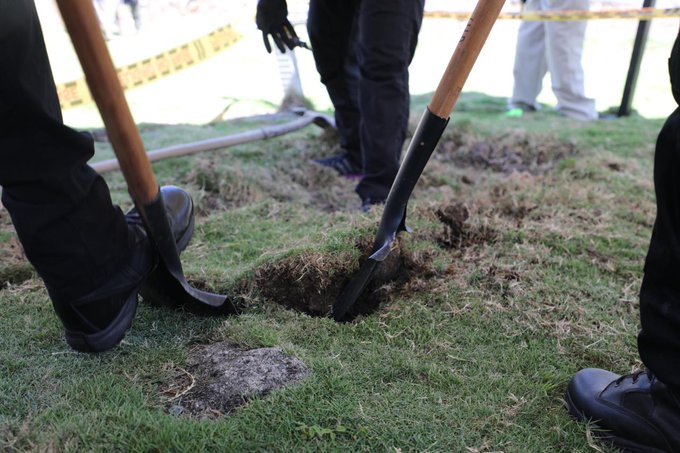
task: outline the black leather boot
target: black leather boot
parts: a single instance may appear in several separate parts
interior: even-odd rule
[[[163,186],[160,190],[172,233],[173,233],[177,246],[178,252],[183,251],[187,246],[194,232],[194,209],[193,202],[189,194],[181,188],[174,186]],[[144,225],[136,207],[133,207],[125,216],[128,224]]]
[[[154,271],[158,258],[147,236],[138,211],[134,208],[125,215],[129,230],[129,246],[132,251],[128,263],[103,286],[71,303],[54,303],[55,310],[64,324],[66,341],[73,349],[83,352],[102,352],[112,348],[120,342],[131,325],[137,309],[139,290],[149,275]],[[179,250],[185,249],[193,233],[194,225],[193,203],[188,193],[172,185],[160,188],[169,222]]]
[[[594,433],[600,438],[609,441],[619,448],[631,452],[654,452],[675,453],[680,452],[680,392],[669,388],[648,371],[622,376],[604,370],[591,368],[579,371],[571,380],[566,391],[566,400],[570,414],[580,421],[592,421],[601,429]]]

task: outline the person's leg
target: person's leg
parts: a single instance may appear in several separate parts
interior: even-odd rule
[[[27,256],[45,282],[51,295],[58,300],[74,299],[98,287],[129,258],[128,229],[122,213],[111,202],[108,189],[103,179],[85,164],[94,152],[92,139],[63,125],[60,108],[33,0],[15,0],[4,6],[0,21],[0,99],[3,105],[0,112],[0,184],[3,188],[3,203],[9,212]]]
[[[118,26],[117,13],[119,0],[93,0],[95,8],[99,20],[100,26],[106,39],[110,39],[115,34],[121,32]]]
[[[3,188],[2,201],[9,213],[28,258],[44,282],[56,312],[65,327],[67,342],[75,349],[86,351],[101,351],[111,348],[120,341],[131,324],[137,305],[137,289],[154,266],[155,258],[140,222],[129,225],[119,208],[113,205],[106,182],[85,163],[93,154],[93,139],[63,125],[61,113],[40,27],[33,0],[14,0],[4,5],[0,20],[0,184]]]
[[[543,22],[537,21],[522,21],[518,31],[513,72],[514,80],[513,93],[509,103],[509,108],[519,108],[533,110],[538,108],[536,100],[542,89],[542,83],[547,71],[545,40],[545,26]],[[525,11],[541,10],[540,0],[528,0],[524,7]]]
[[[570,414],[580,421],[593,420],[602,431],[594,431],[598,436],[611,441],[619,447],[636,451],[665,452],[680,451],[680,310],[680,284],[676,275],[680,266],[680,141],[680,108],[669,117],[657,140],[654,177],[657,195],[657,216],[647,257],[640,297],[640,308],[642,327],[638,341],[639,352],[648,371],[622,376],[602,369],[585,369],[578,372],[569,383],[565,398]]]
[[[132,18],[133,18],[136,30],[139,31],[141,28],[141,19],[139,11],[139,0],[125,0],[125,3],[129,6]]]
[[[642,328],[638,337],[638,350],[648,371],[622,376],[600,369],[585,369],[578,372],[569,383],[565,397],[570,413],[579,420],[593,420],[602,430],[595,433],[623,448],[638,451],[680,452],[680,336],[680,282],[676,274],[680,268],[680,107],[667,120],[657,139],[654,167],[654,180],[657,202],[657,215],[645,264],[643,280],[640,293],[640,314]],[[679,102],[680,62],[680,34],[672,51],[669,67],[674,95]]]
[[[584,72],[582,64],[582,53],[587,21],[552,21],[545,24],[546,34],[547,60],[552,82],[552,89],[558,101],[557,110],[570,117],[583,120],[593,120],[598,118],[594,100],[585,96]],[[589,6],[589,0],[545,0],[552,10],[587,10]]]
[[[654,166],[654,181],[657,207],[656,218],[645,263],[643,279],[640,294],[640,305],[641,329],[638,339],[638,348],[642,361],[665,383],[680,390],[680,280],[677,275],[680,265],[680,108],[669,117],[659,135],[656,146]],[[673,47],[669,63],[672,91],[679,105],[680,97],[676,95],[680,90],[680,34]]]
[[[362,0],[359,13],[358,60],[361,74],[360,83],[360,100],[361,122],[360,131],[364,176],[355,190],[363,201],[381,202],[386,199],[399,167],[399,160],[405,137],[408,122],[410,97],[408,67],[414,55],[423,14],[424,0]]]
[[[667,121],[658,138],[655,156],[654,172],[657,206],[657,215],[645,263],[644,274],[640,294],[640,312],[641,330],[638,337],[638,347],[641,359],[648,368],[665,383],[680,390],[680,279],[678,275],[680,268],[680,108]]]
[[[362,165],[361,157],[359,131],[358,83],[359,75],[356,59],[355,38],[355,22],[358,0],[311,0],[309,9],[307,27],[317,70],[333,104],[341,148],[346,151],[351,164],[358,169]]]

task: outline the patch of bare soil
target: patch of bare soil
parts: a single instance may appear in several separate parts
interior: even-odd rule
[[[175,416],[184,415],[202,418],[215,418],[231,412],[252,398],[265,396],[275,390],[302,380],[308,376],[310,372],[306,365],[298,359],[287,355],[279,348],[266,348],[243,350],[229,343],[223,342],[209,345],[202,345],[191,350],[187,368],[174,368],[172,377],[169,382],[162,385],[160,391],[164,395],[168,411]]]
[[[559,140],[551,136],[540,134],[530,134],[522,130],[508,132],[487,138],[480,138],[472,134],[455,134],[442,140],[440,146],[439,159],[446,161],[451,161],[460,166],[505,173],[520,172],[528,172],[532,174],[542,174],[552,169],[556,162],[578,153],[578,147],[572,142]]]

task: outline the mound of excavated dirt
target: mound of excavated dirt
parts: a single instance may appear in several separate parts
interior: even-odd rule
[[[187,369],[177,368],[172,382],[161,387],[162,393],[168,397],[168,411],[174,415],[186,415],[211,418],[229,413],[252,397],[267,395],[272,391],[301,380],[308,376],[310,372],[304,363],[298,359],[286,355],[278,348],[266,348],[247,350],[242,350],[232,345],[224,342],[198,347],[191,351]]]
[[[435,155],[440,159],[446,161],[452,161],[457,165],[491,170],[497,172],[510,173],[515,171],[536,174],[542,174],[552,169],[556,162],[578,153],[578,149],[574,143],[566,141],[562,141],[550,136],[537,134],[530,134],[524,131],[513,131],[482,139],[472,134],[459,134],[442,140],[440,147],[441,152]]]

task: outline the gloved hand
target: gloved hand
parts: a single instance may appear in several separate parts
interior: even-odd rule
[[[287,17],[288,12],[287,7],[286,0],[259,0],[257,5],[256,22],[258,29],[262,31],[264,44],[268,52],[271,53],[271,45],[267,35],[271,35],[274,42],[277,47],[281,52],[285,52],[285,46],[292,50],[295,47],[299,45],[306,47],[299,39]]]

